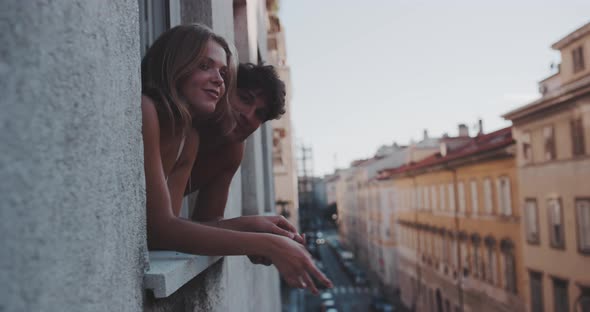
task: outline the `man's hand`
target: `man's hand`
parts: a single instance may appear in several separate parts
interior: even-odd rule
[[[304,246],[304,240],[303,236],[299,234],[294,226],[283,216],[243,216],[241,221],[244,222],[248,231],[269,233],[287,237],[294,240]],[[261,265],[269,266],[273,264],[270,258],[254,255],[255,256],[247,256],[253,264],[263,264]]]

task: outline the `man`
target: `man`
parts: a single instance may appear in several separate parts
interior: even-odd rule
[[[244,156],[245,140],[265,122],[274,119],[279,119],[285,112],[285,86],[272,66],[268,65],[256,65],[249,63],[239,65],[237,81],[237,90],[230,96],[230,102],[235,114],[236,126],[230,135],[226,138],[215,138],[204,136],[192,172],[188,188],[190,192],[199,191],[197,203],[191,218],[195,221],[204,222],[223,218],[225,206],[227,201],[230,183]]]
[[[249,230],[241,223],[231,224],[231,220],[224,220],[223,224],[211,223],[223,219],[231,181],[244,156],[245,140],[265,122],[274,119],[279,119],[285,112],[285,86],[272,66],[266,65],[256,65],[250,63],[239,65],[237,81],[237,90],[230,98],[231,105],[235,114],[236,126],[228,138],[221,139],[204,136],[202,144],[192,171],[189,188],[190,192],[198,190],[197,201],[191,216],[192,220],[233,229]],[[250,222],[248,227],[257,231],[264,231],[287,236],[289,232],[294,233],[293,238],[303,244],[303,238],[296,232],[296,228],[280,215],[249,220],[256,223],[253,227]],[[249,258],[255,263],[270,265],[269,260],[254,256]]]

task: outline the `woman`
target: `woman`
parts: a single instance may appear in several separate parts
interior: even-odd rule
[[[227,95],[232,86],[236,71],[235,58],[230,45],[221,37],[202,25],[180,25],[162,34],[148,51],[142,62],[142,110],[147,207],[147,232],[149,248],[175,250],[187,253],[209,255],[255,255],[269,258],[290,285],[296,287],[309,287],[312,292],[318,293],[310,274],[331,288],[331,282],[316,268],[304,247],[293,239],[297,236],[293,227],[271,218],[239,218],[231,220],[218,227],[192,222],[178,217],[184,190],[197,154],[200,140],[199,129],[213,130],[222,133],[228,133],[233,126]],[[283,232],[277,232],[275,228],[282,228]]]

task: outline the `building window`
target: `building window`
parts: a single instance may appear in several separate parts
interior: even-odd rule
[[[543,293],[542,274],[538,272],[529,272],[530,276],[529,281],[530,279],[531,301],[531,312],[544,312]]]
[[[584,312],[590,312],[590,287],[588,287],[580,286],[580,297],[577,301],[579,302],[577,306],[576,305],[577,310],[575,311]]]
[[[503,253],[504,261],[505,268],[504,269],[505,289],[512,293],[517,293],[516,280],[516,271],[515,258],[512,250],[508,250]]]
[[[433,210],[437,210],[438,208],[437,201],[436,186],[432,185],[431,188],[431,192],[432,204],[432,208]]]
[[[585,140],[584,135],[583,118],[578,118],[570,121],[571,136],[572,142],[572,151],[574,156],[580,156],[585,154]]]
[[[417,204],[418,210],[424,209],[423,208],[423,202],[422,191],[422,187],[418,187],[417,190]]]
[[[496,254],[494,250],[493,246],[488,246],[487,251],[487,279],[491,284],[496,285],[497,283],[497,265]]]
[[[565,244],[563,222],[563,212],[561,204],[561,200],[558,198],[550,198],[547,202],[547,213],[549,221],[550,235],[550,245],[555,248],[564,248]]]
[[[525,202],[524,212],[525,216],[525,227],[527,242],[534,244],[539,244],[540,240],[538,221],[538,210],[537,203],[536,199],[526,199]]]
[[[452,261],[452,265],[454,269],[459,269],[458,252],[458,241],[456,238],[452,238],[451,241],[451,253],[452,253],[451,257]]]
[[[449,209],[449,211],[454,212],[456,208],[455,205],[454,184],[450,183],[448,185]]]
[[[449,258],[448,253],[449,255],[449,249],[447,244],[448,240],[448,238],[443,233],[442,240],[442,262],[445,263],[449,264]]]
[[[475,243],[472,246],[473,258],[472,256],[473,264],[472,262],[473,272],[474,276],[479,277],[481,277],[481,269],[479,251],[479,244]]]
[[[484,192],[484,205],[485,213],[489,215],[491,215],[493,212],[492,190],[492,186],[491,179],[489,178],[485,178],[483,182]]]
[[[497,179],[497,185],[498,203],[499,209],[501,214],[508,216],[512,215],[511,196],[511,190],[510,181],[509,177],[505,176]]]
[[[554,130],[553,126],[547,126],[543,128],[544,143],[545,159],[546,161],[553,160],[556,158],[555,142]]]
[[[140,17],[139,21],[140,31],[140,53],[143,58],[148,49],[160,34],[169,29],[171,25],[170,20],[170,5],[167,0],[139,0],[138,4],[139,4]]]
[[[478,213],[479,208],[478,205],[478,200],[477,181],[475,180],[471,180],[470,183],[471,203],[472,214],[475,215],[479,214]]]
[[[532,154],[531,139],[530,132],[524,132],[521,137],[521,144],[523,159],[524,163],[528,163],[532,162]]]
[[[578,47],[572,50],[573,66],[573,72],[576,73],[580,72],[580,71],[584,70],[585,66],[584,59],[583,45]]]
[[[461,241],[460,245],[462,258],[463,274],[465,276],[467,276],[469,273],[469,260],[468,245],[466,240],[462,241]]]
[[[580,252],[586,253],[590,253],[590,198],[586,198],[584,199],[576,199],[577,228],[578,232],[578,247]]]
[[[464,184],[463,182],[459,182],[458,185],[458,190],[459,210],[461,213],[465,213],[466,209],[465,197]]]
[[[446,203],[445,192],[444,185],[441,184],[439,187],[440,201],[440,209],[441,211],[445,211],[446,209]]]
[[[430,208],[429,199],[430,201],[429,194],[429,189],[426,185],[423,189],[424,194],[424,206],[425,210],[429,210]]]
[[[558,312],[565,311],[569,311],[568,288],[568,281],[556,278],[553,278],[553,285],[554,307],[554,311]]]

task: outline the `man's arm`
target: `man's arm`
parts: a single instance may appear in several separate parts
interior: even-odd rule
[[[207,164],[200,164],[194,167],[202,170],[220,168],[218,173],[214,172],[210,174],[211,178],[210,181],[205,181],[199,190],[196,206],[191,217],[192,221],[204,222],[218,220],[224,218],[224,212],[229,193],[229,188],[232,180],[241,163],[244,150],[243,143],[233,144],[216,152],[216,153],[224,156],[217,158],[211,156],[201,160],[209,163]],[[200,174],[193,169],[193,176]]]

